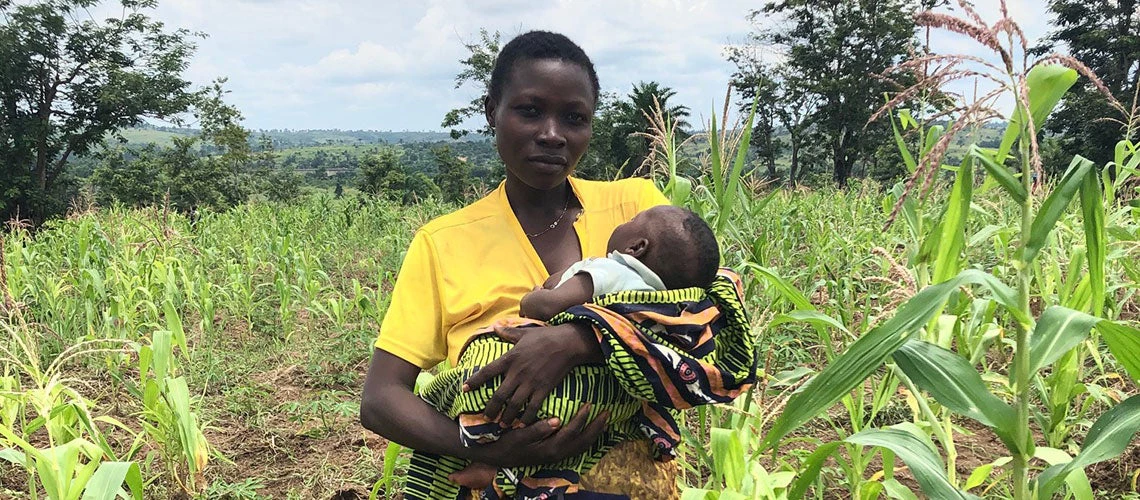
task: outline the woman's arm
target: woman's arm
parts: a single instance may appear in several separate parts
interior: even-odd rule
[[[576,365],[604,362],[600,345],[593,331],[589,326],[579,323],[566,323],[554,326],[522,328],[495,326],[495,333],[501,338],[515,344],[506,354],[485,366],[468,378],[464,385],[464,390],[478,388],[500,374],[504,376],[502,381],[486,406],[485,417],[511,424],[517,417],[527,426],[537,421],[537,415],[543,401]]]
[[[604,428],[608,415],[604,413],[588,424],[588,407],[583,409],[568,422],[562,423],[555,419],[543,420],[508,433],[494,443],[468,448],[461,444],[457,424],[415,395],[413,389],[420,368],[381,349],[375,349],[365,381],[360,412],[361,423],[366,428],[394,442],[424,452],[486,463],[498,467],[509,467],[552,463],[583,452],[594,443]]]

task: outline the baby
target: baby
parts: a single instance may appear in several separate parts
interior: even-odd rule
[[[574,306],[590,302],[599,297],[620,291],[656,291],[692,288],[707,288],[714,281],[719,265],[719,248],[712,230],[697,214],[686,209],[670,206],[657,206],[641,212],[628,222],[617,227],[608,241],[607,257],[585,259],[570,266],[565,272],[553,275],[541,286],[521,298],[520,315],[527,318],[545,321]],[[477,492],[491,485],[497,470],[490,465],[474,463],[448,477],[453,481]],[[470,418],[480,419],[481,415],[469,415],[467,421],[461,418],[461,432],[467,442],[474,444],[497,440],[499,425],[489,426],[482,422],[472,422]]]
[[[719,267],[719,247],[711,228],[693,211],[673,206],[657,206],[641,212],[628,222],[617,227],[611,235],[607,247],[607,257],[585,259],[570,266],[565,272],[551,276],[542,287],[537,287],[521,299],[520,316],[547,321],[557,314],[575,305],[583,304],[603,295],[620,291],[650,291],[696,287],[704,288],[711,284]]]

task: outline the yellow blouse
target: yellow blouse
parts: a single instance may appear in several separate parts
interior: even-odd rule
[[[511,210],[504,187],[502,183],[495,191],[466,207],[433,220],[417,231],[403,261],[375,346],[427,370],[447,358],[454,364],[462,347],[475,331],[499,319],[518,315],[521,296],[546,280],[549,274]],[[604,256],[610,235],[615,228],[645,209],[670,202],[649,180],[637,179],[603,182],[570,178],[570,185],[585,210],[573,226],[578,236],[583,258]]]

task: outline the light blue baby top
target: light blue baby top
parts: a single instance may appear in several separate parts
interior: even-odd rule
[[[606,257],[586,259],[573,264],[565,271],[558,282],[558,287],[578,273],[588,273],[593,281],[593,298],[619,291],[658,291],[667,289],[659,276],[634,257],[614,250]]]

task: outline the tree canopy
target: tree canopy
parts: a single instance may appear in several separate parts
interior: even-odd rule
[[[88,153],[115,130],[140,123],[144,117],[172,118],[190,108],[194,95],[182,74],[195,50],[194,34],[185,30],[171,30],[145,13],[157,3],[153,0],[121,0],[123,17],[95,20],[86,15],[86,8],[99,2],[92,0],[41,0],[25,4],[0,3],[0,60],[0,142],[0,192],[3,196],[0,218],[19,216],[40,219],[60,210],[65,197],[59,188],[70,158]]]

